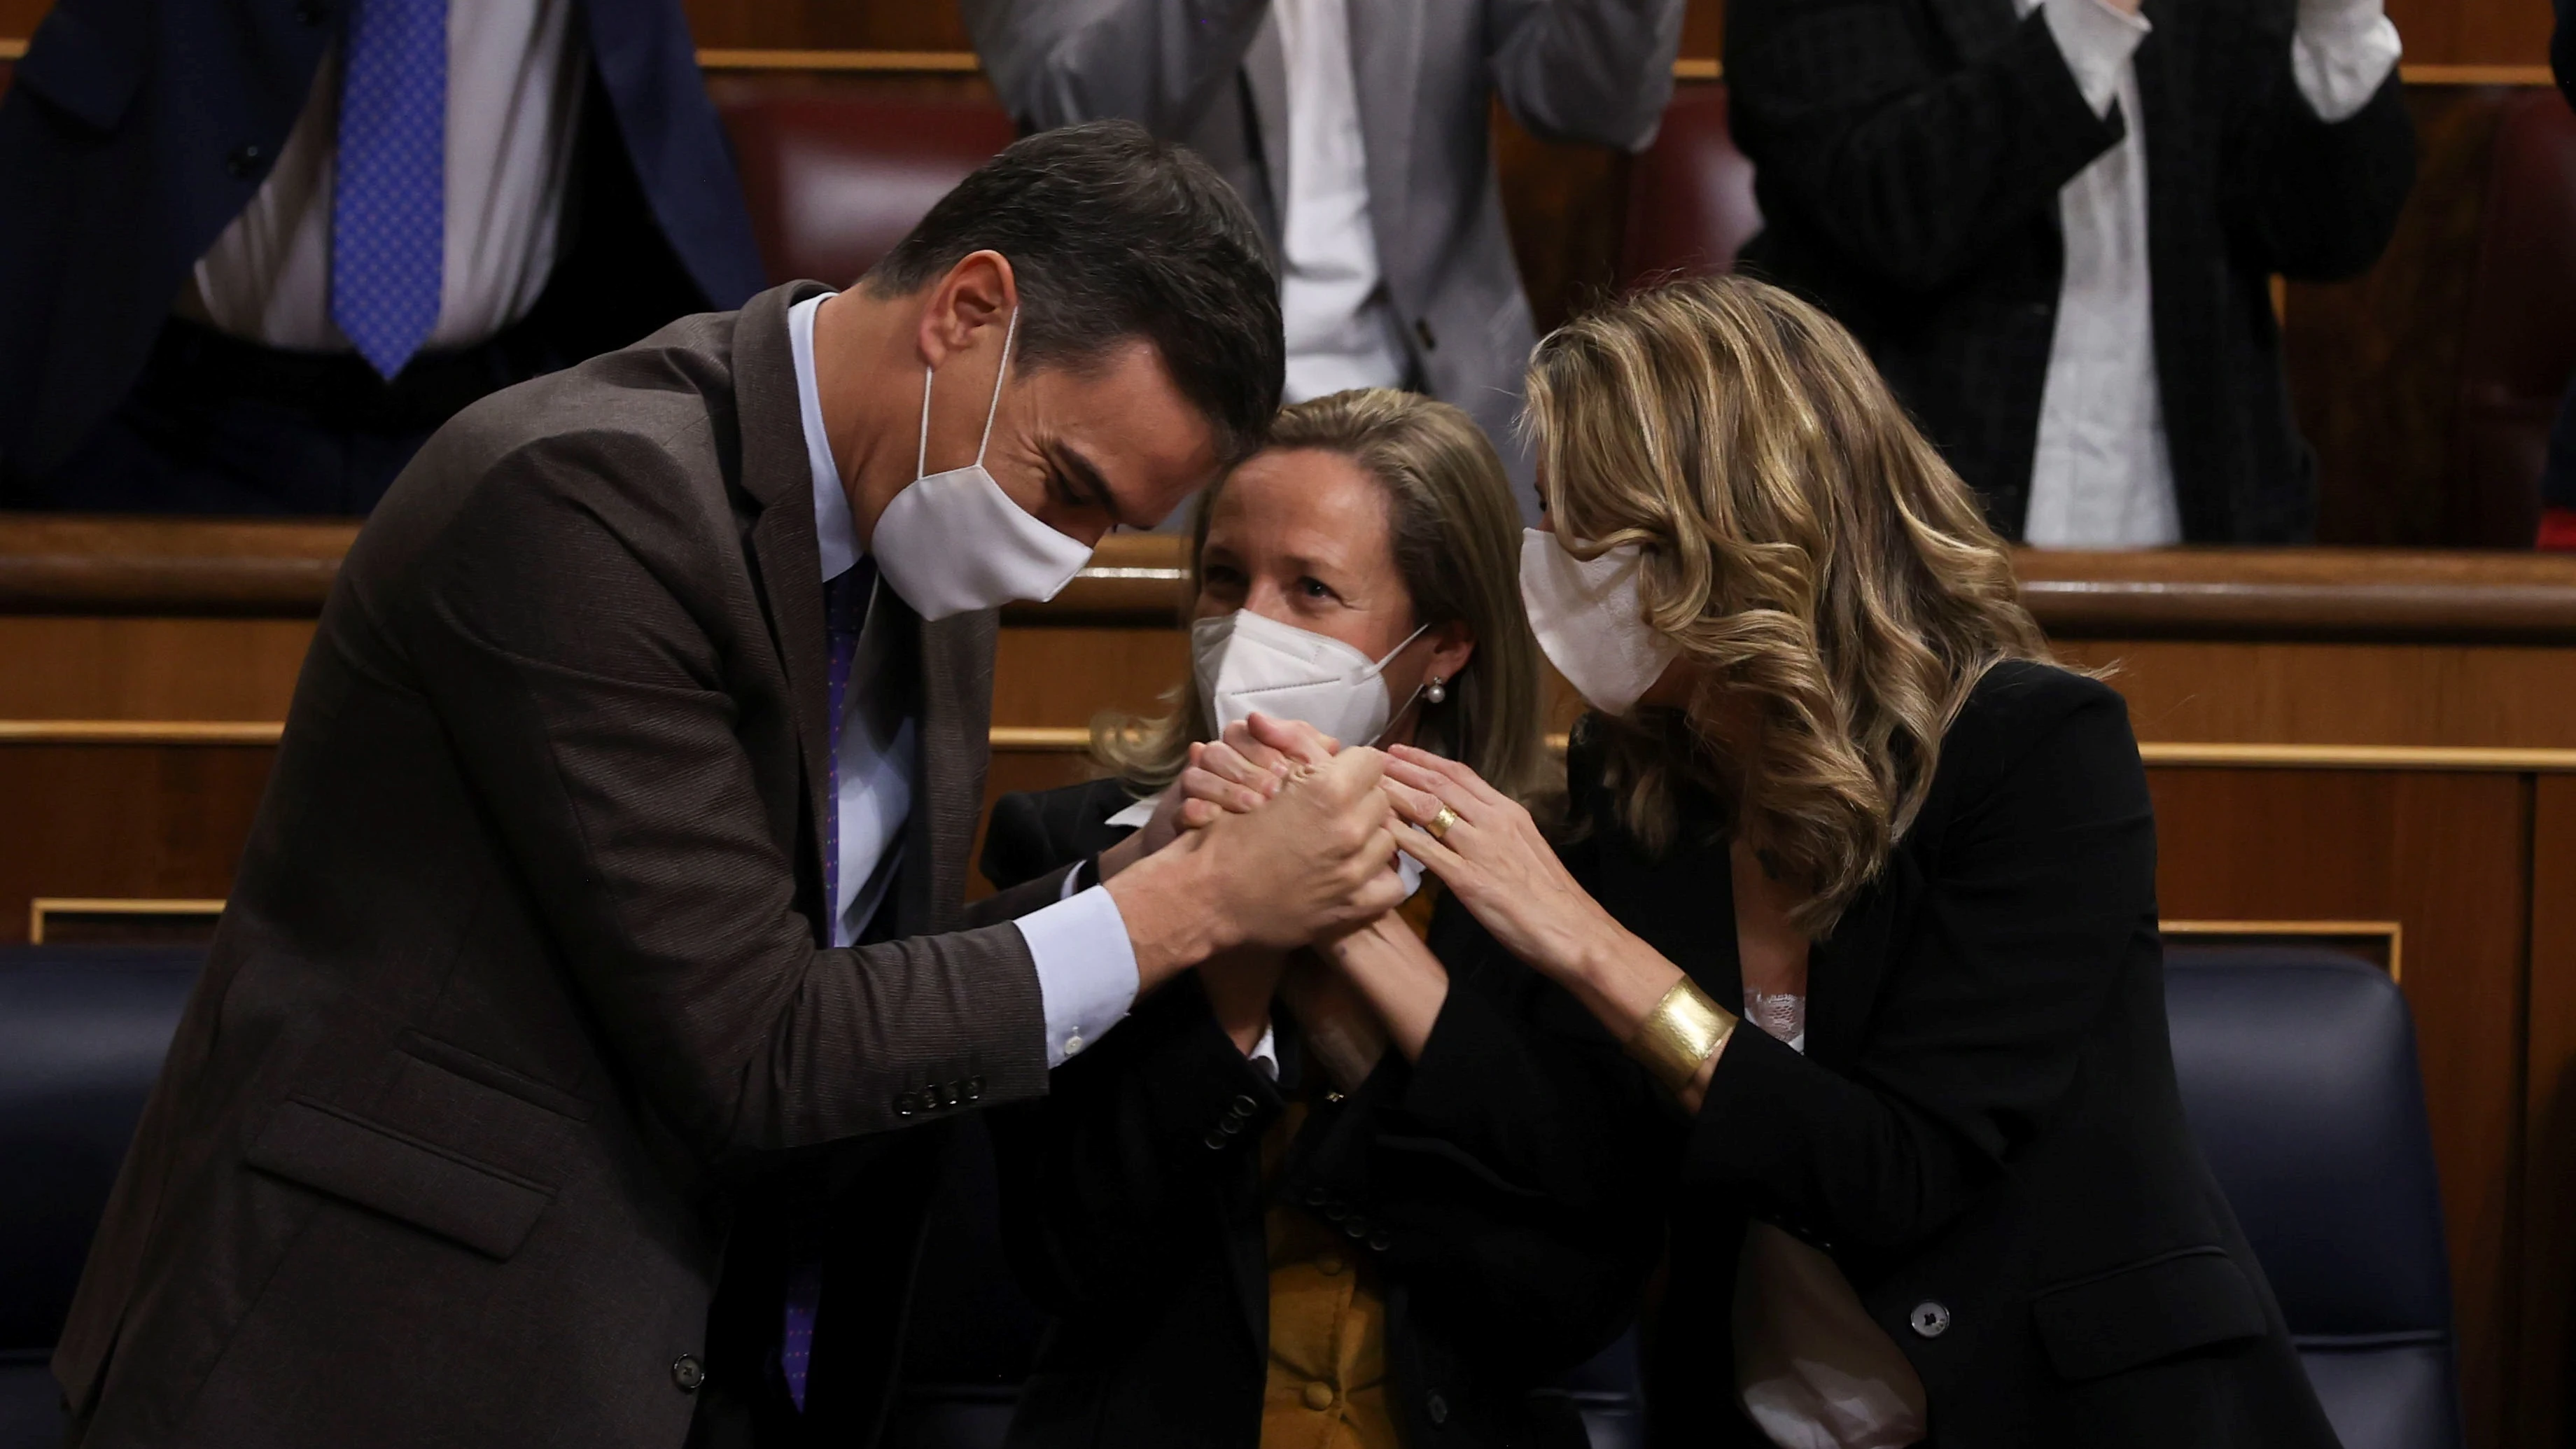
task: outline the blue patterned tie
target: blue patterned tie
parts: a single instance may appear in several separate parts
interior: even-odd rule
[[[388,380],[399,373],[430,335],[440,310],[445,222],[444,149],[447,96],[447,0],[357,0],[346,31],[332,232],[331,317],[364,359]]]
[[[823,837],[824,909],[833,926],[828,938],[837,940],[840,849],[838,821],[839,773],[838,745],[852,672],[876,574],[873,559],[862,558],[855,566],[824,584],[827,648],[827,778]],[[805,1409],[812,1343],[822,1284],[821,1264],[805,1263],[791,1267],[785,1291],[780,1362],[792,1403],[800,1413]]]

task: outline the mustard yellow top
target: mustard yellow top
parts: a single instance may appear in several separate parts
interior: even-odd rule
[[[1269,1268],[1269,1357],[1260,1449],[1400,1449],[1386,1394],[1385,1307],[1373,1264],[1329,1224],[1299,1205],[1279,1204],[1265,1218]],[[1306,1114],[1304,1103],[1292,1101],[1261,1144],[1266,1178],[1274,1176]]]

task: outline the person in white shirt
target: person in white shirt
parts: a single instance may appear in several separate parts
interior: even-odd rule
[[[742,196],[676,0],[301,0],[289,7],[164,7],[139,26],[105,0],[63,0],[38,30],[0,113],[0,501],[24,507],[207,513],[366,513],[430,432],[476,397],[626,343],[686,312],[738,306],[764,283]]]
[[[1730,9],[1726,56],[1737,141],[1755,162],[1767,231],[1745,250],[1745,267],[1819,301],[1852,329],[2008,538],[2057,547],[2142,547],[2186,542],[2295,543],[2314,535],[2314,464],[2291,419],[2269,286],[2275,276],[2330,280],[2367,268],[2384,246],[2413,179],[2413,137],[2396,78],[2400,39],[2377,0],[1862,0],[1839,4],[1744,0]]]
[[[1514,433],[1523,364],[1536,337],[1505,224],[1489,143],[1492,100],[1498,95],[1521,124],[1544,138],[1642,150],[1653,138],[1670,95],[1684,0],[1488,0],[1436,6],[1401,0],[963,0],[962,10],[988,74],[1015,117],[1035,129],[1106,117],[1130,118],[1205,155],[1250,203],[1279,255],[1291,402],[1358,387],[1407,386],[1467,410],[1501,449],[1527,518],[1536,517],[1528,463]]]

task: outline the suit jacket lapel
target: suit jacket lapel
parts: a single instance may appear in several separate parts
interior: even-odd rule
[[[799,282],[758,294],[740,312],[734,339],[735,392],[742,451],[742,487],[759,510],[750,532],[752,563],[792,700],[807,797],[807,859],[813,870],[799,874],[820,887],[820,832],[829,753],[826,640],[812,481],[785,316],[791,305],[826,289],[816,283]],[[827,903],[814,912],[821,943],[829,942]]]
[[[1270,205],[1269,216],[1278,234],[1273,237],[1274,246],[1283,247],[1288,206],[1289,99],[1283,45],[1274,7],[1258,26],[1240,69],[1250,105]]]
[[[1407,235],[1408,206],[1413,186],[1411,174],[1424,5],[1421,0],[1346,0],[1354,85],[1365,155],[1371,220],[1383,270],[1390,272],[1406,254],[1399,244]]]

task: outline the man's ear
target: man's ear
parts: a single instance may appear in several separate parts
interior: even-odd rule
[[[1008,259],[994,250],[981,250],[964,257],[928,290],[918,324],[917,347],[922,362],[935,370],[955,355],[980,346],[979,333],[1007,326],[1018,305],[1015,274]],[[995,330],[991,335],[996,346],[1002,332]]]

